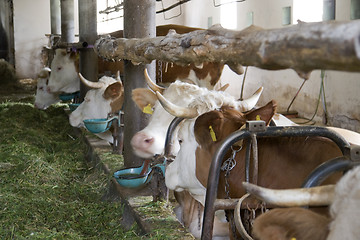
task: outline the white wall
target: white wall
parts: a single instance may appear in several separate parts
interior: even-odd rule
[[[50,33],[50,1],[42,0],[34,0],[30,1],[26,0],[14,0],[14,29],[16,73],[19,78],[35,78],[37,74],[43,66],[41,59],[41,50],[43,45],[47,44],[47,39],[44,33]]]

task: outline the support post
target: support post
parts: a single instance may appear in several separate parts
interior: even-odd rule
[[[124,139],[127,139],[124,142],[124,163],[125,167],[141,166],[143,160],[134,154],[130,144],[130,140],[134,134],[144,128],[148,120],[148,116],[140,111],[130,97],[133,89],[138,88],[146,88],[147,86],[144,77],[144,69],[147,68],[151,77],[155,80],[155,63],[144,65],[143,64],[135,66],[129,61],[125,61],[125,67],[124,71],[125,75],[124,88],[125,99],[124,104]],[[156,35],[155,20],[155,0],[124,0],[124,38],[134,38],[155,37]]]
[[[78,0],[79,12],[79,42],[87,42],[89,46],[93,46],[97,38],[97,0]],[[79,68],[82,75],[87,79],[94,82],[98,81],[98,71],[97,56],[94,51],[92,47],[82,48],[80,52],[80,57]],[[89,89],[81,81],[80,90],[80,97],[79,101],[82,102],[86,94]]]
[[[51,28],[50,43],[50,47],[54,46],[60,40],[61,36],[61,15],[60,0],[51,0],[50,3],[50,10],[51,24]],[[55,50],[51,49],[47,51],[48,54],[47,65],[50,66],[53,59],[54,53],[54,51]]]
[[[60,4],[60,0],[51,0],[50,4],[51,16],[51,34],[61,34],[61,17]]]
[[[61,41],[63,42],[72,43],[75,41],[74,26],[74,0],[61,0]]]

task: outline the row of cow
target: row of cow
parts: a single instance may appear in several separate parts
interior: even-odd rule
[[[208,175],[212,157],[217,148],[226,137],[243,126],[248,120],[263,119],[267,124],[271,121],[281,125],[281,119],[285,119],[285,125],[296,125],[281,115],[276,114],[276,101],[270,101],[267,105],[253,110],[262,92],[262,87],[249,99],[240,101],[223,91],[212,90],[220,77],[223,68],[223,64],[205,64],[201,67],[193,66],[186,68],[179,67],[167,77],[163,74],[163,81],[172,82],[167,88],[158,86],[144,73],[151,89],[133,89],[132,98],[141,110],[150,104],[153,112],[146,127],[132,137],[131,142],[135,154],[144,158],[150,158],[155,155],[163,153],[167,129],[171,122],[176,117],[184,118],[174,133],[172,147],[172,153],[175,157],[174,161],[166,166],[165,181],[167,187],[173,190],[180,206],[177,210],[178,217],[195,237],[200,238]],[[342,155],[340,150],[332,141],[319,137],[291,137],[285,138],[259,139],[259,175],[258,182],[260,186],[278,189],[299,187],[312,170],[325,161]],[[82,127],[82,120],[89,118],[106,118],[108,114],[118,111],[121,107],[123,102],[123,87],[119,77],[115,78],[104,76],[96,83],[88,81],[80,75],[81,81],[93,89],[86,93],[84,101],[75,111],[70,114],[70,125],[77,127]],[[55,95],[63,91],[77,91],[71,87],[57,87],[63,82],[56,76],[77,76],[71,80],[79,85],[75,58],[62,50],[57,50],[51,69],[44,69],[40,78],[44,80],[46,86],[37,90],[37,99],[40,91]],[[228,197],[239,198],[245,194],[246,190],[238,181],[244,181],[245,153],[245,147],[236,154],[235,159],[237,163],[226,180],[229,188],[225,192],[225,172],[220,174],[218,198]],[[234,237],[223,211],[218,211],[214,220],[213,238],[226,239]],[[351,143],[360,145],[360,134],[342,129],[333,128]],[[326,184],[334,184],[341,178],[341,174],[336,174],[327,179]],[[57,56],[65,59],[66,65],[57,64]],[[256,233],[259,239],[276,239]],[[111,142],[113,137],[109,133],[108,136],[100,136]],[[277,217],[275,213],[269,217],[272,221]],[[76,75],[67,74],[74,70]],[[58,73],[65,70],[63,74]]]

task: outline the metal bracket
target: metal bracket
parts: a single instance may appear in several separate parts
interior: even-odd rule
[[[252,121],[247,121],[246,124],[246,128],[251,132],[262,132],[266,131],[266,125],[265,121],[259,120],[256,120]]]
[[[360,146],[356,145],[354,145],[350,147],[350,159],[353,161],[360,161]]]

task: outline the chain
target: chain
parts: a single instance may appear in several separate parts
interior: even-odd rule
[[[200,202],[196,202],[198,203],[198,229],[200,232],[201,228],[201,215],[200,206]]]
[[[162,71],[163,73],[162,68],[162,64],[163,62],[159,60],[157,61],[158,63],[158,80],[157,78],[158,82],[162,82]]]
[[[226,196],[229,200],[230,198],[230,188],[228,178],[229,180],[230,171],[236,166],[236,162],[235,158],[237,153],[242,149],[242,146],[238,149],[237,150],[232,147],[234,146],[231,146],[232,154],[233,155],[226,160],[225,160],[222,165],[221,168],[222,171],[225,171],[225,190]]]

